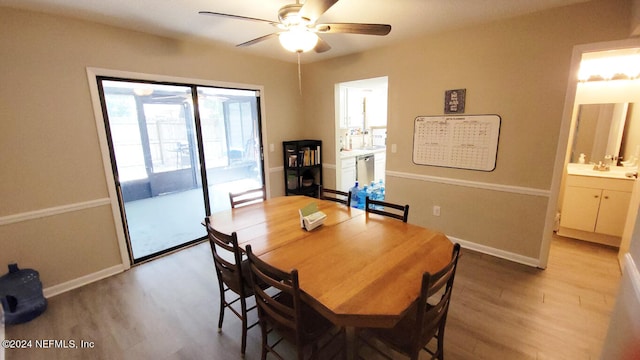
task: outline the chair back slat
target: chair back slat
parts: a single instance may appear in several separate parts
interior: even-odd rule
[[[264,185],[262,187],[234,193],[230,191],[229,195],[231,207],[234,208],[239,206],[266,200],[266,189]]]
[[[320,199],[332,201],[344,204],[344,205],[349,206],[351,205],[351,192],[346,192],[338,190],[331,189],[320,186],[319,193],[319,197]]]
[[[366,197],[365,204],[365,210],[370,213],[373,213],[394,218],[398,219],[404,222],[408,222],[409,205],[401,205],[383,201],[379,200],[370,199],[369,197]],[[394,209],[391,211],[388,209]]]
[[[295,312],[293,308],[283,305],[280,298],[287,295],[282,294],[274,295],[269,295],[265,290],[259,290],[254,292],[260,301],[256,303],[259,307],[269,318],[274,319],[276,324],[282,324],[277,327],[283,327],[294,330],[296,326]]]

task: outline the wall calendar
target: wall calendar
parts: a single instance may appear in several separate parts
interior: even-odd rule
[[[415,118],[414,125],[413,162],[418,165],[426,165],[457,168],[484,171],[493,171],[496,166],[496,162],[501,119],[499,115],[468,115],[464,116],[419,116]]]

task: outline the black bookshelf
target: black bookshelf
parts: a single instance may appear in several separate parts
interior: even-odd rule
[[[298,140],[294,141],[283,141],[284,171],[285,195],[305,195],[313,197],[317,197],[319,188],[322,184],[322,142],[319,140]]]

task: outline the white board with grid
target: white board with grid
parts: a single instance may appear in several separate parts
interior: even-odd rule
[[[501,119],[499,115],[467,115],[465,116],[419,116],[414,119],[413,163],[421,165],[439,166],[484,171],[491,171],[495,170]]]

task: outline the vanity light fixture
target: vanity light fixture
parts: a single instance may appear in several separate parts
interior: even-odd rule
[[[624,55],[608,57],[585,59],[581,60],[580,69],[578,75],[578,80],[583,82],[588,81],[617,80],[629,80],[640,79],[640,54],[632,54],[628,55]]]

